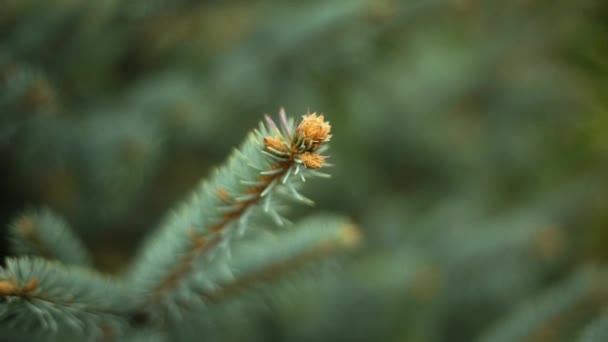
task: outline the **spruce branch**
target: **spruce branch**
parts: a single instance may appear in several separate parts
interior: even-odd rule
[[[229,296],[261,284],[268,283],[306,265],[346,248],[351,248],[357,246],[361,239],[358,228],[342,217],[320,215],[303,220],[287,231],[276,234],[261,234],[257,238],[236,243],[234,255],[223,264],[215,263],[211,267],[200,270],[198,276],[205,279],[205,283],[216,285],[199,289],[197,293],[204,301],[213,302],[218,302]],[[222,271],[222,268],[230,271]]]
[[[6,266],[0,269],[0,320],[4,325],[23,332],[30,332],[79,336],[99,336],[111,334],[119,334],[127,325],[128,314],[136,304],[128,289],[119,282],[103,276],[91,270],[72,266],[65,266],[59,263],[36,258],[21,257],[7,259]]]
[[[91,259],[86,249],[79,239],[75,236],[63,219],[46,209],[36,211],[32,210],[24,213],[15,219],[10,226],[10,234],[11,248],[14,255],[24,255],[37,256],[51,260],[56,260],[65,264],[91,266]]]
[[[285,220],[279,211],[286,196],[300,202],[309,204],[313,202],[298,192],[299,185],[309,177],[324,176],[318,169],[326,165],[323,153],[330,138],[331,127],[324,117],[315,113],[304,115],[298,126],[281,109],[279,125],[266,115],[266,124],[261,123],[258,130],[253,131],[239,149],[234,151],[224,166],[217,169],[209,179],[203,182],[187,202],[180,207],[162,224],[158,234],[147,242],[129,274],[136,288],[149,296],[149,305],[165,307],[179,316],[180,304],[190,299],[190,293],[197,288],[216,285],[206,283],[206,278],[195,276],[210,267],[222,252],[230,253],[231,242],[234,237],[243,235],[248,227],[257,224],[265,217],[270,217],[278,225],[285,225]]]

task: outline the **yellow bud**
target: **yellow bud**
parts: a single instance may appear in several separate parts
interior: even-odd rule
[[[271,148],[277,151],[285,152],[287,150],[286,149],[282,142],[279,138],[268,137],[264,137],[264,144],[266,148]]]
[[[10,296],[15,294],[17,289],[17,288],[14,283],[4,280],[0,280],[0,296]]]
[[[306,168],[315,169],[321,168],[323,166],[325,158],[321,155],[315,154],[308,152],[306,152],[299,155],[299,158],[303,163]]]
[[[329,141],[331,137],[330,133],[331,129],[331,125],[326,120],[325,122],[323,114],[317,116],[316,112],[308,115],[304,115],[303,119],[296,129],[296,133],[298,137],[304,138],[306,145],[313,146],[315,149],[321,143]]]

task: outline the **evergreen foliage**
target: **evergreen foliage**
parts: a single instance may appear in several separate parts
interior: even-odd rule
[[[281,215],[283,203],[288,200],[310,203],[297,189],[307,178],[328,175],[317,171],[327,163],[321,153],[327,149],[331,127],[322,115],[306,114],[298,125],[281,110],[279,126],[267,116],[266,123],[250,134],[241,147],[234,151],[224,166],[216,170],[208,180],[204,180],[187,201],[167,216],[158,233],[143,246],[140,255],[123,276],[112,279],[92,270],[87,252],[63,221],[47,210],[22,214],[11,226],[14,252],[28,256],[8,260],[0,275],[0,319],[5,327],[21,334],[31,334],[30,338],[54,340],[91,338],[98,339],[136,340],[142,336],[161,338],[174,335],[185,316],[242,291],[271,280],[342,248],[356,245],[359,240],[357,229],[342,218],[327,216],[308,219],[283,232],[264,231],[273,224],[284,226],[287,221]],[[234,241],[246,235],[250,237],[242,242]]]
[[[69,336],[73,339],[97,336],[124,329],[127,325],[128,313],[135,306],[136,298],[119,281],[110,279],[90,270],[66,266],[56,262],[51,262],[40,259],[24,257],[15,259],[8,259],[0,275],[2,303],[1,308],[3,327],[9,327],[24,335],[31,334],[38,339],[49,338],[53,340]]]
[[[253,341],[605,341],[606,324],[606,270],[608,235],[608,125],[607,2],[598,0],[506,1],[452,0],[412,1],[386,0],[309,1],[75,0],[0,0],[0,225],[5,228],[0,286],[0,340]],[[323,108],[332,124],[331,159],[324,158],[327,141],[309,138],[328,131],[324,117],[310,116],[318,129],[306,132],[308,142],[292,138],[305,133],[297,120],[267,120],[238,144],[265,112],[282,105],[300,110]],[[331,257],[361,239],[345,216],[351,218],[366,239],[353,258]],[[331,182],[308,180],[322,175],[327,162],[335,163]],[[314,198],[317,207],[331,213],[305,217],[311,202],[304,194]]]

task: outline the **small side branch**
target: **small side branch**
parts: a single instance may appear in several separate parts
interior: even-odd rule
[[[267,284],[296,271],[306,265],[322,260],[331,255],[356,246],[361,242],[361,236],[358,228],[341,218],[333,217],[315,217],[296,224],[296,232],[283,233],[271,239],[263,239],[248,242],[241,253],[231,259],[227,267],[234,269],[234,277],[232,281],[218,283],[216,288],[202,291],[198,294],[206,301],[215,303],[258,285]],[[258,254],[252,261],[249,252]]]
[[[11,248],[14,255],[21,255],[38,256],[50,260],[56,260],[62,263],[66,264],[87,266],[91,265],[91,259],[85,247],[68,226],[62,219],[49,210],[43,209],[36,211],[29,211],[24,213],[15,219],[10,226],[10,232]]]
[[[42,259],[22,257],[8,259],[6,267],[0,269],[0,319],[23,332],[33,331],[45,333],[79,336],[101,336],[111,330],[115,333],[122,331],[127,325],[128,315],[136,305],[135,297],[116,280],[112,280],[92,271],[75,267],[66,267],[56,262],[50,262]]]

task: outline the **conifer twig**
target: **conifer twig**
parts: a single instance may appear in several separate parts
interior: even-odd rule
[[[65,264],[80,265],[91,265],[91,259],[85,247],[62,219],[49,210],[44,209],[37,211],[29,211],[22,214],[14,220],[10,226],[11,242],[11,248],[14,255],[23,255],[38,256],[50,260],[56,260]]]
[[[68,267],[59,263],[36,258],[22,257],[20,258],[9,258],[5,267],[0,268],[0,320],[22,331],[29,331],[65,334],[69,331],[77,336],[96,336],[102,334],[103,329],[121,330],[126,326],[128,314],[137,302],[127,289],[119,282],[101,275],[91,270],[75,267]]]
[[[324,117],[315,113],[304,115],[302,121],[296,126],[281,109],[279,126],[266,115],[266,125],[262,124],[249,137],[239,150],[235,151],[224,166],[219,169],[195,191],[190,200],[179,209],[164,224],[158,235],[145,246],[130,275],[138,288],[150,294],[150,305],[176,306],[178,296],[189,298],[201,284],[193,275],[199,267],[209,267],[208,263],[219,255],[221,251],[230,251],[230,242],[233,237],[244,233],[248,226],[265,215],[271,217],[277,225],[283,225],[285,221],[278,211],[279,197],[276,190],[281,189],[295,200],[305,203],[312,202],[299,193],[295,183],[320,174],[317,170],[326,164],[322,154],[330,137],[331,127]]]
[[[267,241],[263,239],[246,242],[248,246],[244,246],[238,254],[229,261],[229,267],[236,270],[243,269],[248,271],[239,274],[235,274],[234,278],[225,283],[221,283],[216,287],[199,293],[204,299],[213,302],[218,302],[228,296],[262,283],[268,283],[314,261],[322,259],[342,249],[357,246],[361,239],[360,233],[357,227],[340,218],[322,216],[310,218],[297,224],[294,232],[286,232]],[[251,259],[252,254],[256,255],[257,262]],[[256,265],[243,265],[246,263],[251,263]]]

